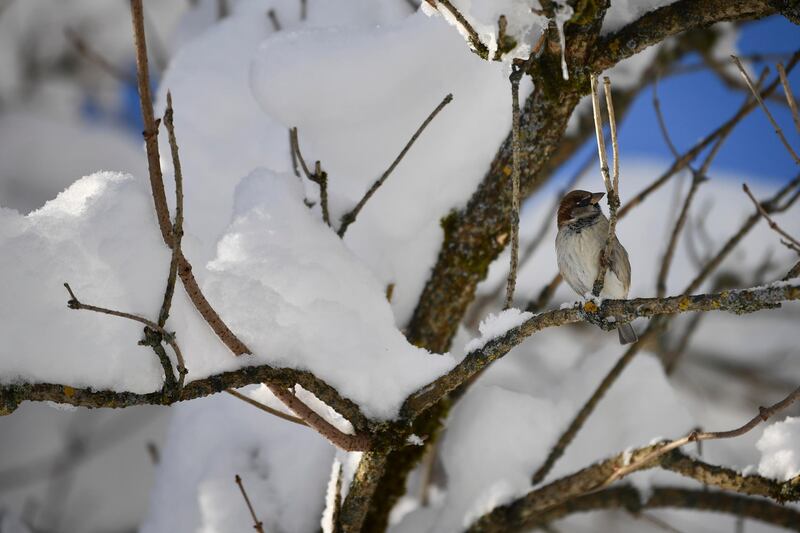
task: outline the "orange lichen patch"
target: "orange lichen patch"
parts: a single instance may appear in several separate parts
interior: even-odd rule
[[[585,302],[583,306],[584,311],[591,313],[593,313],[597,312],[599,308],[598,307],[593,301],[589,300],[590,301]]]
[[[75,389],[73,387],[67,386],[63,386],[64,393],[67,398],[71,398],[73,397],[75,393]]]
[[[510,166],[506,165],[502,168],[502,171],[505,176],[510,176],[512,172],[512,168]]]
[[[681,311],[685,311],[689,309],[691,302],[689,298],[685,297],[680,300],[679,304],[679,308]]]

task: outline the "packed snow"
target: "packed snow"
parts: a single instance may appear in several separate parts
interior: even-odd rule
[[[787,417],[782,421],[774,423],[765,428],[761,437],[756,444],[761,456],[758,466],[758,473],[763,476],[776,479],[780,481],[784,481],[800,475],[800,417]]]
[[[510,308],[496,314],[490,314],[479,324],[480,337],[472,340],[465,346],[465,351],[469,352],[483,348],[488,342],[503,335],[512,329],[520,325],[534,316],[529,312],[524,312],[515,308]]]

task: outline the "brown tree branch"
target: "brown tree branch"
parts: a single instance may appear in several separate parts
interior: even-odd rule
[[[172,249],[172,230],[163,182],[163,178],[161,170],[157,136],[158,126],[154,118],[151,94],[146,41],[143,15],[142,0],[130,0],[136,55],[138,90],[144,127],[143,135],[145,140],[151,189],[157,218],[162,237],[165,243]]]
[[[245,402],[263,411],[267,412],[284,420],[303,426],[308,426],[302,419],[287,414],[255,400],[248,396],[239,392],[234,389],[226,389],[225,392],[236,398]]]
[[[340,521],[343,533],[356,533],[361,531],[372,496],[384,472],[387,456],[384,452],[365,452],[360,461],[355,473],[347,495],[342,505],[340,513]]]

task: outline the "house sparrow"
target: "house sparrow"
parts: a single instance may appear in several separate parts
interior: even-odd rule
[[[558,267],[563,278],[575,292],[582,296],[591,292],[599,270],[599,255],[604,246],[610,224],[598,204],[605,193],[592,193],[581,190],[573,190],[564,196],[558,209],[557,220],[558,231],[556,239],[556,248]],[[606,273],[604,285],[600,297],[614,299],[626,299],[630,285],[631,269],[627,252],[615,236],[611,249],[609,268]],[[621,345],[636,342],[638,338],[632,326],[626,322],[617,328]]]

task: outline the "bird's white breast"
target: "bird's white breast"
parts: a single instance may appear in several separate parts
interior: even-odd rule
[[[598,222],[579,231],[573,230],[567,225],[559,229],[556,239],[557,263],[564,279],[578,294],[583,295],[591,291],[599,269],[598,259],[600,252],[604,245],[608,230],[608,221],[602,216]],[[606,272],[604,287],[600,296],[604,298],[617,299],[623,299],[627,297],[627,290],[610,268]]]

